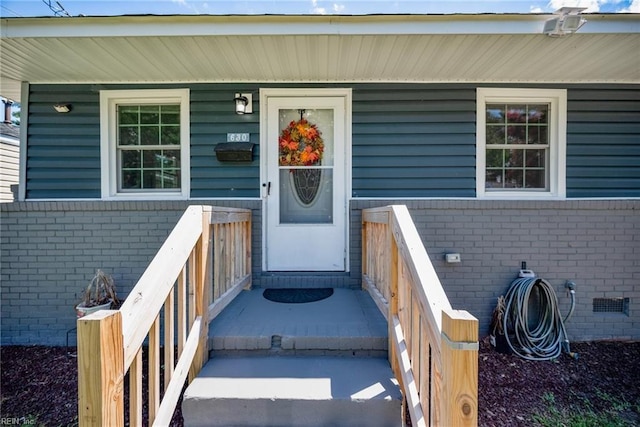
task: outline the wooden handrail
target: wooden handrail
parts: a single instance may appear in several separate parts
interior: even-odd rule
[[[190,206],[185,212],[124,302],[120,310],[123,318],[123,339],[125,343],[125,369],[127,369],[148,333],[151,326],[173,287],[178,276],[182,270],[202,234],[202,206]]]
[[[422,426],[433,425],[477,426],[477,410],[478,364],[478,320],[466,311],[453,310],[406,206],[388,206],[362,210],[362,258],[363,287],[368,291],[389,323],[389,361],[404,393],[413,425]]]
[[[251,286],[251,210],[205,206],[190,206],[184,213],[119,310],[105,310],[78,319],[78,366],[79,426],[124,426],[124,377],[129,371],[129,425],[141,427],[143,402],[142,389],[142,354],[144,341],[148,338],[148,363],[149,393],[147,397],[149,425],[169,425],[186,379],[192,380],[207,360],[208,323],[243,289]],[[161,340],[164,347],[164,384],[160,383],[160,355]],[[178,359],[174,359],[176,339]]]

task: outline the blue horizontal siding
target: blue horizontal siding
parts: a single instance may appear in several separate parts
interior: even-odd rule
[[[259,86],[207,84],[191,86],[191,197],[259,197],[260,158],[259,153],[259,121],[258,96]],[[226,133],[249,133],[251,142],[255,143],[253,161],[237,164],[218,161],[215,155],[215,146],[226,141]],[[254,92],[254,113],[246,115],[235,115],[233,99],[235,92]]]
[[[353,97],[352,169],[353,177],[353,197],[473,197],[475,193],[475,90],[474,86],[448,85],[368,85],[354,88]]]
[[[31,85],[29,99],[29,123],[27,159],[27,199],[52,198],[101,198],[99,90],[125,89],[182,88],[186,85]],[[259,89],[256,85],[221,85],[195,84],[186,86],[190,88],[191,172],[191,197],[259,197],[259,147],[254,148],[254,162],[238,164],[218,162],[215,155],[215,145],[226,141],[226,134],[230,132],[249,132],[254,143],[259,143],[259,113],[241,116],[234,114],[233,99],[235,91],[251,91],[257,93]],[[68,114],[59,114],[53,110],[52,105],[59,102],[71,103],[74,109]]]
[[[640,85],[628,85],[626,86],[582,86],[570,87],[568,91],[567,132],[567,197],[640,197]]]
[[[29,99],[28,135],[26,183],[26,198],[100,198],[100,137],[99,92],[93,90],[91,85],[31,85]],[[74,106],[70,114],[58,114],[52,107],[57,103],[70,103]]]
[[[27,161],[27,198],[100,198],[100,137],[99,90],[127,89],[189,87],[190,91],[191,143],[191,197],[260,197],[259,101],[259,87],[284,86],[255,84],[128,85],[34,85],[30,86]],[[475,197],[475,155],[476,85],[466,84],[353,84],[352,167],[353,197]],[[567,164],[567,197],[640,197],[640,85],[568,85]],[[217,162],[214,147],[225,140],[228,132],[249,133],[255,145],[253,162],[233,164]],[[232,98],[237,91],[254,93],[254,115],[235,115]],[[51,107],[60,101],[73,104],[72,114],[58,114]]]

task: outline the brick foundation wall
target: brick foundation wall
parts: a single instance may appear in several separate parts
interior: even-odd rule
[[[407,200],[376,201],[351,200],[350,261],[352,266],[346,282],[357,281],[361,273],[361,212],[363,208],[393,204],[407,204],[454,309],[467,309],[480,320],[481,335],[486,335],[497,297],[505,293],[523,261],[540,276],[548,280],[555,288],[563,315],[569,309],[569,299],[564,289],[567,279],[577,284],[577,308],[567,327],[570,340],[616,339],[640,339],[640,201],[587,200],[552,201]],[[74,306],[80,293],[98,267],[113,275],[121,296],[126,296],[166,238],[188,204],[206,204],[253,209],[253,267],[255,285],[268,284],[268,275],[261,278],[262,246],[261,201],[199,201],[186,202],[27,202],[0,204],[1,344],[64,344],[67,331],[75,326]],[[625,297],[630,299],[628,314],[593,313],[592,298]],[[445,264],[445,252],[460,252],[462,263]]]
[[[482,201],[478,200],[422,201],[403,200],[391,201],[364,201],[352,200],[351,204],[352,244],[352,269],[360,270],[360,233],[361,209],[370,207],[397,204],[407,205],[453,307],[467,310],[479,319],[481,336],[488,334],[491,315],[499,296],[505,294],[510,284],[516,277],[522,260],[539,276],[550,282],[556,291],[563,316],[568,312],[570,299],[564,287],[567,279],[577,284],[577,303],[575,313],[566,325],[570,340],[623,339],[640,339],[640,201],[603,200],[533,201]],[[593,298],[625,297],[630,299],[629,314],[593,313]],[[443,258],[446,252],[461,253],[460,264],[447,264]]]
[[[35,344],[58,345],[66,344],[66,331],[75,327],[76,319],[74,308],[82,291],[98,268],[112,275],[116,283],[119,296],[126,296],[140,277],[189,204],[185,202],[91,202],[25,202],[0,205],[1,284],[1,344]],[[191,204],[205,204],[253,209],[253,236],[261,236],[260,201],[217,201],[192,201]],[[260,241],[253,240],[254,269],[260,268],[261,250]],[[75,343],[75,334],[71,334],[72,343]]]

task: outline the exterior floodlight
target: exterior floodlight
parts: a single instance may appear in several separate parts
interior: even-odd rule
[[[574,33],[588,21],[579,14],[587,8],[571,7],[564,7],[554,12],[558,16],[546,21],[542,33],[552,37],[557,37]]]

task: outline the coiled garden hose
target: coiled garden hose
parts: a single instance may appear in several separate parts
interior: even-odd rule
[[[557,297],[552,287],[546,280],[535,277],[533,278],[519,278],[512,283],[505,297],[505,306],[503,320],[503,329],[507,343],[513,352],[524,359],[533,360],[549,360],[557,358],[564,351],[575,358],[575,354],[570,352],[568,339],[564,323],[569,319],[575,307],[575,290],[571,288],[571,308],[567,316],[563,319],[559,309]],[[531,308],[529,302],[533,293],[540,302]],[[538,320],[537,324],[530,325],[530,316],[535,316]],[[535,312],[529,311],[535,308]]]

